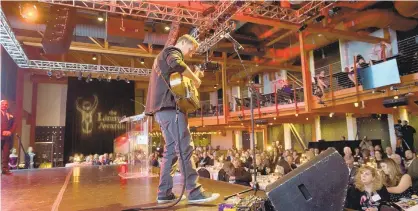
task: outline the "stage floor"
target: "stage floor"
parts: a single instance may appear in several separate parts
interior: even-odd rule
[[[118,175],[118,166],[88,166],[86,167],[62,168],[48,169],[26,170],[13,171],[13,175],[1,176],[1,210],[5,211],[14,210],[29,210],[33,211],[37,210],[42,211],[48,210],[73,211],[100,211],[104,210],[113,211],[121,210],[143,206],[149,206],[156,205],[156,193],[159,177],[149,178],[121,179]],[[223,202],[223,197],[246,189],[246,187],[207,179],[199,179],[199,181],[207,191],[216,192],[220,193],[221,197],[216,201],[205,205],[189,205],[184,201],[169,210],[218,210],[217,205]],[[175,177],[175,182],[174,193],[179,194],[181,190],[180,177]]]

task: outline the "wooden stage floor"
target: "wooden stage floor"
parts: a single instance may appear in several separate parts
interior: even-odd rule
[[[1,176],[1,211],[29,210],[34,211],[56,210],[65,211],[100,211],[104,210],[109,211],[114,211],[145,206],[156,205],[156,193],[159,177],[149,178],[121,179],[118,175],[118,166],[88,166],[86,167],[62,168],[14,171],[12,175]],[[199,179],[199,181],[207,191],[216,192],[220,193],[221,197],[216,201],[206,205],[188,205],[185,200],[170,210],[218,210],[217,205],[223,202],[223,197],[246,189],[246,187],[207,179]],[[181,191],[180,177],[175,177],[174,193],[179,194]]]

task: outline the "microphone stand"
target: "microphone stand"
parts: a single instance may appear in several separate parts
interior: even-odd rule
[[[248,87],[248,89],[250,93],[250,101],[251,123],[251,130],[252,134],[251,135],[253,150],[253,173],[254,179],[253,186],[250,188],[246,190],[224,197],[224,200],[226,200],[237,195],[246,193],[252,191],[254,191],[254,195],[257,195],[256,194],[259,189],[259,185],[257,181],[257,176],[256,159],[256,155],[255,134],[255,130],[254,111],[254,107],[253,103],[254,103],[253,95],[255,95],[257,91],[254,87],[254,83],[251,81],[251,77],[250,74],[246,68],[240,55],[238,51],[239,48],[243,49],[242,45],[241,47],[236,45],[237,41],[235,40],[230,36],[228,37],[236,42],[232,42],[236,53],[244,70],[247,74],[247,78],[249,82]]]

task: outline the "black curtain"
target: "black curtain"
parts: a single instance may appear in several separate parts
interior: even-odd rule
[[[134,114],[134,102],[130,101],[134,98],[134,84],[123,81],[115,81],[107,82],[94,80],[88,83],[83,80],[79,80],[75,78],[70,78],[68,82],[68,88],[66,112],[66,127],[64,145],[64,157],[67,162],[69,157],[75,153],[92,154],[96,153],[100,154],[113,152],[113,139],[126,132],[125,125],[118,122],[122,116],[130,116]]]

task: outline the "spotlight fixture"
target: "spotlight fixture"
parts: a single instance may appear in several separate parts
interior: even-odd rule
[[[96,61],[97,59],[97,58],[96,54],[93,54],[92,59],[92,60]]]
[[[112,76],[109,74],[108,73],[107,80],[109,82],[111,82]]]
[[[102,81],[103,78],[102,75],[98,75],[100,76],[96,79],[100,82],[101,81]]]
[[[275,120],[276,120],[276,117],[272,118]]]
[[[215,84],[214,87],[214,89],[217,89],[218,85],[219,84]]]
[[[359,105],[358,101],[357,103],[356,101],[354,104],[355,107],[358,107]]]
[[[165,31],[169,31],[170,29],[170,27],[169,26],[165,26],[164,30],[165,28]]]
[[[332,112],[329,114],[329,118],[330,116],[331,118],[334,116],[334,112]]]
[[[144,57],[143,59],[142,57],[140,63],[142,64],[146,63],[144,61]]]
[[[120,80],[120,76],[118,75],[116,78],[117,82],[118,81]]]
[[[319,23],[326,17],[323,15],[321,15],[316,18],[314,20],[315,23]]]
[[[86,79],[86,81],[88,84],[91,80],[92,82],[92,77],[91,73],[89,73]]]
[[[125,82],[127,83],[131,83],[130,82],[128,79],[129,78],[125,78]]]
[[[32,4],[28,3],[24,3],[26,4],[20,5],[19,4],[20,14],[22,17],[23,18],[29,21],[35,21],[38,17],[38,11],[36,6]]]
[[[78,80],[82,80],[82,78],[83,76],[81,71],[79,71],[78,74]]]
[[[298,32],[302,32],[303,31],[307,28],[307,24],[303,23],[302,25],[298,30]]]
[[[309,120],[308,116],[306,119],[307,120]]]
[[[104,19],[101,15],[99,16],[98,16],[97,20],[101,22],[105,21],[104,20]]]
[[[47,76],[50,77],[52,77],[53,74],[51,70],[48,70],[47,72]]]
[[[393,109],[397,109],[397,106],[394,106]]]
[[[295,116],[298,117],[298,113],[296,113]]]

